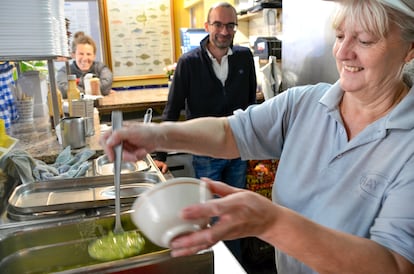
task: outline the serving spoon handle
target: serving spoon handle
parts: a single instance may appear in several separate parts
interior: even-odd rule
[[[120,210],[121,205],[120,204],[120,184],[121,174],[122,152],[122,143],[114,147],[115,160],[114,163],[114,172],[115,194],[115,224],[114,233],[117,234],[123,233],[124,231],[122,227],[120,216],[121,215]],[[111,119],[112,123],[112,129],[113,131],[117,130],[121,128],[123,119],[121,111],[113,111]]]

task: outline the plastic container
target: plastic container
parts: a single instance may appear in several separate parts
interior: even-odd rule
[[[47,116],[46,100],[47,92],[46,80],[41,80],[39,71],[34,70],[32,71],[24,71],[21,75],[17,80],[18,85],[20,86],[24,94],[30,97],[34,97],[34,108],[33,112],[35,117],[42,117]]]
[[[84,76],[83,83],[84,81],[84,86],[85,94],[88,95],[92,95],[91,88],[90,79],[94,78],[92,73],[88,73]]]
[[[89,81],[91,89],[91,91],[92,95],[97,96],[101,95],[100,86],[100,79],[95,77],[89,80]]]
[[[34,112],[34,101],[33,97],[28,97],[22,100],[16,100],[15,102],[19,117],[18,120],[20,122],[33,122]]]

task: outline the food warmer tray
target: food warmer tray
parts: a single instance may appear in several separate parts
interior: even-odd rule
[[[113,176],[98,176],[96,177],[85,177],[57,180],[37,182],[21,185],[15,188],[9,199],[9,205],[15,212],[26,213],[33,213],[59,211],[75,210],[102,207],[114,205],[115,193]],[[164,181],[157,173],[143,172],[137,173],[121,174],[121,203],[131,203],[145,191],[151,188],[155,184]]]
[[[151,167],[151,163],[148,156],[142,160],[140,160],[136,162],[122,162],[121,165],[121,174],[148,171]],[[114,173],[114,163],[109,161],[108,156],[105,154],[96,159],[94,164],[95,170],[95,174],[98,175],[113,175]]]

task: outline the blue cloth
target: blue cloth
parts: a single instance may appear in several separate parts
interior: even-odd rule
[[[13,74],[13,66],[9,62],[0,63],[0,118],[4,120],[6,129],[10,128],[12,122],[18,118],[18,115],[13,95],[12,91],[9,85],[14,85]]]
[[[204,156],[193,156],[193,165],[196,177],[199,178],[203,177],[207,177],[211,179],[225,182],[230,185],[240,188],[246,188],[246,175],[247,161],[241,160],[240,158],[234,159],[218,159],[210,157]]]
[[[11,150],[0,162],[0,168],[6,171],[10,176],[20,180],[22,184],[26,184],[41,181],[74,178],[85,176],[88,170],[92,166],[92,162],[88,161],[95,153],[95,151],[87,148],[82,149],[74,155],[72,155],[70,146],[67,146],[58,156],[54,164],[49,165],[42,161],[34,158],[27,152],[22,150]]]
[[[274,202],[293,210],[321,225],[343,232],[371,239],[403,256],[414,263],[414,211],[411,206],[414,198],[414,87],[410,89],[409,94],[393,109],[385,116],[374,122],[349,141],[340,115],[338,105],[343,95],[338,82],[333,85],[324,83],[289,89],[257,106],[248,108],[245,112],[239,111],[229,118],[230,124],[240,152],[243,159],[265,159],[280,158],[272,194]],[[278,273],[314,273],[310,268],[276,249],[276,258]]]

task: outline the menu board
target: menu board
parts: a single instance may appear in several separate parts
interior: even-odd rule
[[[123,0],[106,0],[105,6],[107,17],[107,25],[111,64],[111,68],[115,78],[125,77],[137,79],[148,78],[157,78],[165,76],[164,67],[169,64],[173,63],[174,49],[172,15],[172,0],[154,0],[150,1],[144,0],[127,1]]]

